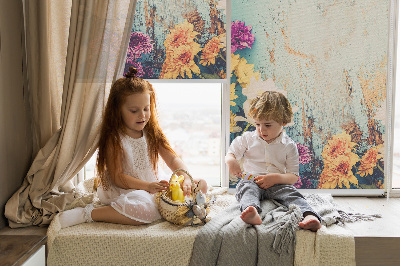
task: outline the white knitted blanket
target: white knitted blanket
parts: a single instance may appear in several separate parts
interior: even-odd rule
[[[133,226],[104,223],[86,223],[62,229],[57,215],[53,220],[48,229],[48,265],[156,265],[188,265],[191,257],[194,241],[201,227],[182,227],[174,225],[162,220],[149,225]],[[294,264],[299,265],[355,265],[354,239],[351,233],[343,227],[337,226],[324,227],[317,233],[301,230],[297,231]],[[228,194],[225,189],[213,189],[210,193],[216,195],[216,203],[211,206],[210,215],[211,219],[231,205],[237,203],[234,195]],[[80,205],[86,203],[84,198],[74,203]],[[88,198],[86,194],[86,202]]]
[[[313,266],[322,265],[326,266],[349,265],[356,265],[355,258],[355,251],[354,238],[351,232],[347,230],[343,227],[338,225],[332,225],[328,227],[324,226],[315,233],[305,230],[301,230],[297,231],[294,264],[296,266]]]
[[[177,226],[163,220],[158,221],[148,225],[134,226],[95,222],[93,223],[86,223],[61,229],[59,221],[59,215],[56,215],[50,225],[47,233],[48,239],[48,250],[47,265],[54,265],[141,265],[145,266],[152,265],[160,265],[164,266],[169,265],[188,265],[191,255],[193,244],[196,236],[201,227],[185,227]],[[217,196],[216,203],[210,207],[210,212],[209,216],[212,217],[236,201],[234,196],[226,193],[226,189],[214,189],[209,193]],[[79,206],[94,198],[86,195],[73,204]]]

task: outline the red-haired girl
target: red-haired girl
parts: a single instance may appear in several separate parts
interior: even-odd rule
[[[85,222],[99,221],[122,224],[137,225],[150,223],[161,218],[154,200],[154,193],[165,190],[168,186],[168,181],[158,179],[157,167],[159,155],[173,172],[177,169],[187,169],[185,165],[172,149],[157,120],[155,93],[151,83],[136,76],[137,69],[131,67],[125,77],[117,80],[112,86],[106,107],[101,127],[97,163],[97,170],[100,183],[97,191],[100,201],[108,206],[96,208],[91,205],[66,211],[60,214],[60,221],[62,228]],[[190,178],[183,173],[185,177],[182,187],[185,194],[189,194],[192,188]],[[207,190],[206,181],[200,180],[201,189],[205,194]],[[200,181],[195,179],[196,184]]]

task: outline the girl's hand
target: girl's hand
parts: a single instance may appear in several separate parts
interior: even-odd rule
[[[254,178],[255,183],[260,187],[260,188],[265,189],[269,188],[276,184],[277,184],[277,174],[267,174],[265,175],[260,175]]]
[[[190,178],[185,176],[185,178],[183,182],[182,183],[182,189],[185,196],[191,195],[192,191],[192,183]]]
[[[149,183],[147,189],[145,190],[152,194],[154,193],[163,191],[167,189],[169,185],[168,181],[164,180],[162,180],[158,182],[153,182]]]

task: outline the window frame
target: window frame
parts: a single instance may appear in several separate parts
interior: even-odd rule
[[[396,79],[397,73],[398,56],[397,49],[399,45],[398,40],[399,30],[398,26],[399,10],[399,6],[398,1],[391,0],[389,8],[389,29],[388,52],[388,58],[389,62],[387,71],[388,75],[387,84],[387,103],[386,107],[388,119],[387,120],[387,124],[388,128],[386,136],[386,151],[385,155],[387,164],[385,168],[386,186],[386,197],[400,197],[400,189],[396,188],[393,188],[393,168],[394,148],[394,143],[395,117],[396,119],[395,107],[396,91],[400,89],[397,85]]]

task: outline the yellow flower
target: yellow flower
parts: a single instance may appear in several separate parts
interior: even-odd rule
[[[343,188],[343,184],[346,188],[350,188],[350,183],[358,185],[358,180],[354,175],[352,171],[352,166],[359,160],[356,154],[350,158],[346,156],[340,156],[335,158],[331,165],[326,166],[321,174],[319,183],[318,188],[328,189]]]
[[[357,144],[353,142],[351,142],[351,136],[348,134],[344,132],[341,133],[333,136],[332,139],[328,140],[328,144],[324,147],[322,154],[323,159],[324,157],[324,161],[330,162],[331,161],[339,156],[344,155],[349,155]]]
[[[195,28],[192,24],[185,20],[185,22],[176,25],[174,29],[171,30],[170,34],[168,34],[165,41],[164,40],[164,45],[166,49],[167,54],[168,52],[169,51],[174,51],[176,47],[177,48],[182,46],[191,45],[194,41],[195,38],[199,33],[193,30]]]
[[[329,188],[333,189],[338,187],[342,189],[343,185],[347,188],[350,188],[350,183],[358,185],[358,180],[354,175],[352,171],[352,167],[360,160],[357,154],[352,152],[357,143],[351,142],[351,136],[344,132],[334,136],[329,140],[322,153],[322,156],[324,160],[324,168],[321,174],[319,183],[318,188]]]
[[[231,78],[234,72],[235,72],[240,59],[240,56],[236,54],[231,54]]]
[[[216,58],[218,54],[220,49],[223,48],[223,45],[222,45],[219,37],[213,37],[208,41],[203,49],[201,57],[200,64],[207,66],[211,64],[215,64],[215,58]]]
[[[179,77],[184,78],[186,74],[190,78],[192,78],[192,73],[200,74],[200,70],[198,66],[194,63],[194,56],[201,50],[199,44],[194,41],[195,37],[199,34],[193,30],[193,25],[185,21],[185,22],[177,25],[171,31],[166,38],[164,43],[166,50],[166,58],[164,62],[160,76],[160,78],[171,79],[175,79]]]
[[[237,127],[236,118],[235,120],[236,116],[231,110],[230,113],[230,132],[233,133],[241,131],[241,129],[238,125]]]
[[[221,70],[217,70],[218,72],[217,71],[218,76],[222,79],[226,79],[226,74],[224,70],[222,68]]]
[[[374,183],[378,189],[384,189],[384,187],[382,183],[382,180],[380,180],[377,182],[375,181]]]
[[[247,60],[245,58],[241,58],[239,61],[235,71],[236,76],[238,81],[242,87],[242,88],[246,88],[248,84],[249,84],[252,77],[254,77],[257,79],[259,79],[259,72],[257,72],[255,73],[253,69],[254,65],[252,64],[247,64]]]
[[[186,74],[190,78],[192,78],[192,72],[200,75],[200,70],[198,66],[194,63],[194,57],[200,50],[200,45],[194,42],[190,45],[182,46],[176,48],[173,53],[167,53],[166,59],[163,65],[161,75],[160,73],[160,78],[171,79],[176,79],[178,76],[183,78]]]
[[[356,173],[361,175],[359,176],[372,175],[373,173],[373,169],[376,167],[378,160],[382,158],[382,156],[379,151],[379,149],[384,145],[380,145],[376,146],[369,149],[363,156],[361,160],[361,163],[359,167],[359,171]]]
[[[236,102],[235,104],[234,100],[239,97],[235,94],[235,88],[236,84],[234,83],[233,82],[230,86],[230,105],[232,106],[236,106]]]

